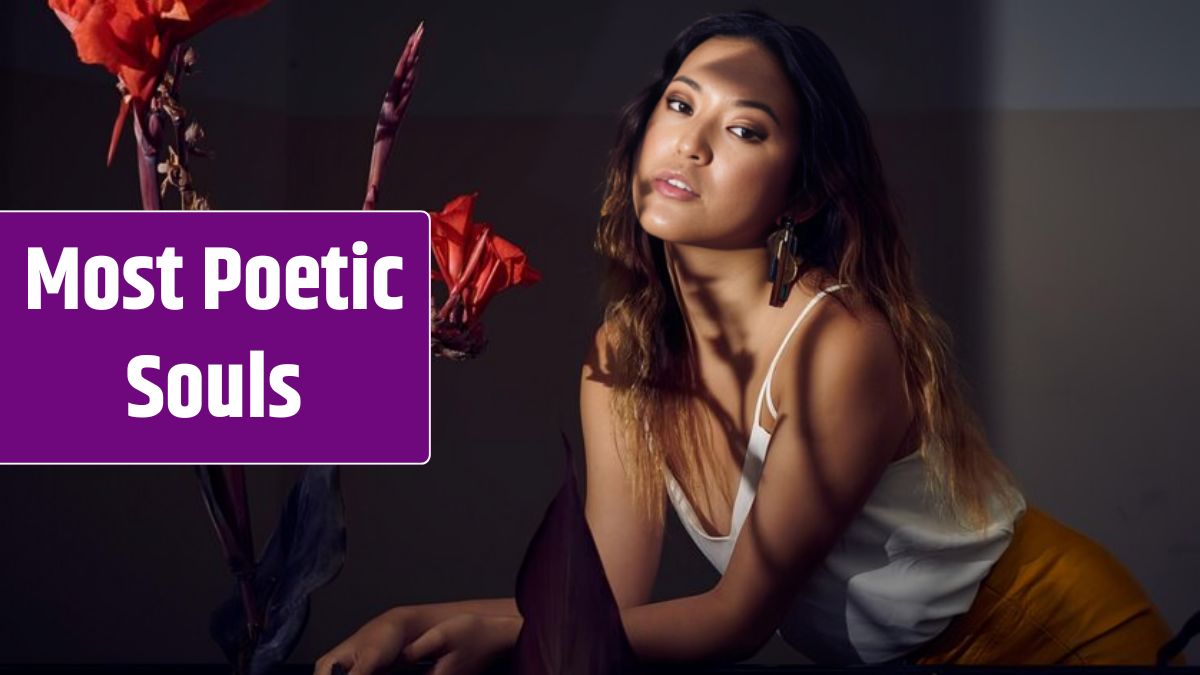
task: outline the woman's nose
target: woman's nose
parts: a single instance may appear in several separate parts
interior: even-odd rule
[[[703,131],[696,125],[689,125],[681,129],[676,144],[676,151],[678,155],[685,157],[698,164],[708,164],[712,158],[711,148],[704,136]]]

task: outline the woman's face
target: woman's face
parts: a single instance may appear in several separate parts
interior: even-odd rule
[[[648,233],[666,241],[720,248],[742,248],[761,245],[773,223],[792,206],[788,189],[798,152],[798,103],[785,73],[770,53],[751,39],[718,37],[703,42],[686,57],[652,113],[635,164],[632,201],[640,222]]]

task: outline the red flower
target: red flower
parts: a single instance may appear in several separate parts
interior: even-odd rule
[[[48,0],[48,4],[72,35],[81,62],[101,65],[117,76],[129,94],[123,103],[113,135],[114,146],[129,103],[140,111],[148,104],[165,70],[172,51],[175,47],[221,19],[251,12],[265,4],[268,0]]]
[[[152,94],[158,79],[165,70],[167,60],[173,48],[222,18],[248,13],[264,5],[267,0],[49,0],[49,5],[72,34],[80,60],[85,63],[103,65],[123,82],[134,102],[146,103]]]
[[[468,324],[476,322],[489,301],[498,293],[513,286],[534,284],[541,279],[541,274],[528,264],[526,255],[519,247],[493,233],[489,224],[472,222],[472,212],[477,194],[458,196],[451,201],[438,213],[431,213],[432,248],[437,267],[432,273],[432,279],[446,284],[450,289],[450,297],[439,314],[438,319],[453,318],[457,323]]]

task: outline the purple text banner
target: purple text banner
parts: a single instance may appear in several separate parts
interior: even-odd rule
[[[0,401],[0,463],[426,463],[430,455],[429,216],[423,212],[0,212],[0,314],[4,328],[0,335],[7,363]]]

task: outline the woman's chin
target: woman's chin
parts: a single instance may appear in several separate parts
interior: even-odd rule
[[[682,225],[667,226],[655,225],[646,226],[644,223],[642,228],[651,236],[668,243],[684,245],[696,243],[696,233],[694,230]]]
[[[692,243],[698,235],[696,219],[681,218],[678,214],[661,214],[657,209],[652,212],[643,213],[640,219],[643,229],[650,235],[666,242],[682,244]]]

